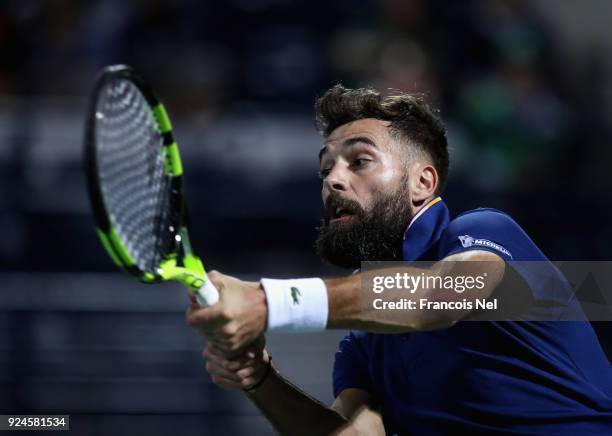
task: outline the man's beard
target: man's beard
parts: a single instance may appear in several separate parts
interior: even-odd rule
[[[325,261],[333,265],[346,268],[361,268],[361,261],[397,261],[402,259],[404,233],[412,217],[407,182],[403,180],[398,190],[391,194],[381,195],[366,212],[357,201],[345,199],[335,192],[331,193],[326,202],[326,215],[322,224],[318,229],[319,233],[315,246],[318,254]],[[331,215],[338,207],[347,210],[354,215],[347,221],[330,222]]]

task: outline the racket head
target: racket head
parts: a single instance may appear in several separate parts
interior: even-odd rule
[[[170,261],[175,263],[181,248],[181,237],[186,237],[182,169],[178,147],[173,137],[171,124],[165,109],[148,83],[127,66],[118,65],[105,68],[97,78],[91,97],[86,126],[84,159],[91,204],[97,226],[97,232],[106,250],[119,267],[145,282],[163,282],[161,265]]]

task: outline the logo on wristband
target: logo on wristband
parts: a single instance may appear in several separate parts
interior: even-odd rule
[[[298,295],[299,296],[301,296],[301,293],[297,287],[291,287],[291,296],[293,300],[293,304],[296,305],[300,304],[299,303]]]

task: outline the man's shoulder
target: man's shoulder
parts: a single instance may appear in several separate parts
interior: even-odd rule
[[[478,207],[478,208],[462,212],[453,219],[451,220],[450,225],[457,222],[462,223],[470,221],[500,221],[508,223],[512,223],[517,226],[518,225],[511,216],[507,213],[498,209],[486,207]]]
[[[461,213],[451,220],[444,233],[458,233],[470,231],[482,234],[491,234],[498,235],[510,232],[527,236],[525,232],[519,224],[507,213],[498,209],[481,207],[476,209],[466,211]]]
[[[506,260],[512,260],[542,258],[544,256],[532,240],[518,223],[506,212],[497,209],[484,207],[462,212],[451,221],[441,236],[440,255],[445,256],[455,252],[470,249],[486,249],[499,254]]]

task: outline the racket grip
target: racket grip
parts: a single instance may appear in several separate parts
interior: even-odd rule
[[[199,303],[203,306],[207,306],[214,305],[219,299],[219,293],[214,285],[211,280],[206,280],[203,285],[196,294],[196,297]]]

